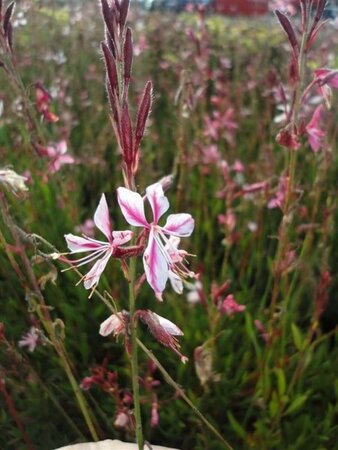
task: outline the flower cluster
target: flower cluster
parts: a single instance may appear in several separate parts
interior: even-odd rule
[[[132,226],[142,228],[144,234],[148,236],[146,248],[143,253],[143,262],[146,278],[158,299],[162,301],[162,294],[169,279],[176,293],[183,293],[183,279],[197,276],[188,269],[184,261],[187,254],[184,250],[178,248],[180,237],[189,237],[194,228],[194,221],[190,214],[183,213],[168,215],[165,225],[159,226],[159,220],[169,207],[169,202],[160,183],[156,183],[146,188],[146,198],[151,207],[153,216],[151,223],[146,219],[144,207],[144,199],[137,193],[123,187],[118,188],[118,203],[127,222]],[[85,289],[95,288],[108,262],[110,257],[121,258],[136,256],[143,251],[143,245],[122,247],[132,239],[134,232],[129,230],[121,231],[113,231],[111,224],[106,198],[103,194],[94,216],[94,222],[97,227],[106,237],[108,241],[101,241],[85,236],[81,237],[70,234],[65,235],[68,247],[71,253],[89,252],[89,255],[72,262],[77,267],[96,260],[92,268],[83,278]]]

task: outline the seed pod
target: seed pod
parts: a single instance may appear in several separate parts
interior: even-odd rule
[[[14,11],[15,6],[15,2],[12,2],[7,8],[5,13],[4,16],[3,26],[6,37],[8,34],[8,29],[12,15]]]
[[[124,45],[124,52],[123,56],[124,60],[124,81],[126,86],[128,86],[130,80],[133,56],[133,50],[132,33],[130,28],[127,28]]]
[[[298,44],[296,36],[293,28],[291,23],[287,17],[287,16],[282,13],[278,10],[276,10],[275,13],[282,27],[286,33],[288,37],[291,46],[293,50],[294,51],[298,50]]]
[[[117,92],[118,94],[118,79],[115,61],[111,52],[106,44],[107,43],[102,42],[101,45],[105,61],[107,75],[109,80],[110,85],[113,91]]]

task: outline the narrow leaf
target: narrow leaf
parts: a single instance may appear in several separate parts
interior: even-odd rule
[[[275,371],[276,377],[277,379],[278,393],[281,398],[285,393],[286,391],[286,382],[285,375],[282,369],[280,368],[276,368]]]
[[[237,435],[243,439],[247,438],[246,437],[246,432],[239,422],[238,422],[230,411],[228,411],[227,414],[229,421],[233,429],[237,434]]]
[[[287,410],[286,409],[285,415],[287,415],[296,412],[302,408],[308,397],[308,394],[303,394],[298,396],[292,401],[292,402]]]
[[[296,347],[299,351],[301,351],[303,347],[303,339],[300,331],[298,327],[293,323],[292,322],[291,326],[293,338],[294,343]]]
[[[287,16],[282,13],[278,10],[276,10],[275,13],[282,27],[286,33],[288,37],[291,46],[293,50],[297,50],[298,48],[298,44],[296,36],[292,25]]]

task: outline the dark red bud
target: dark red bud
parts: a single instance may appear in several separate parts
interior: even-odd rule
[[[130,28],[127,28],[124,45],[124,52],[123,56],[124,60],[124,80],[126,85],[128,85],[131,76],[131,72],[133,56],[133,48],[132,33]]]
[[[8,34],[8,29],[10,22],[10,20],[14,11],[15,6],[15,2],[12,2],[7,8],[5,13],[4,16],[3,26],[5,33],[6,37]]]
[[[107,29],[106,28],[105,33],[106,43],[114,58],[115,60],[116,58],[116,45],[115,41],[110,35]]]
[[[113,117],[115,124],[118,124],[118,116],[116,107],[115,102],[115,100],[112,89],[109,81],[107,76],[106,83],[106,88],[108,96],[109,102],[113,116]]]
[[[288,37],[291,46],[293,50],[294,51],[298,50],[298,44],[296,36],[292,25],[287,16],[282,13],[278,10],[276,10],[275,13],[282,27],[286,33]]]
[[[292,150],[297,150],[300,146],[299,142],[298,137],[295,133],[291,133],[288,129],[282,129],[278,134],[276,138],[276,141],[282,146],[288,148]]]
[[[295,84],[299,79],[298,63],[297,60],[293,54],[289,65],[289,79],[291,84]]]
[[[112,90],[118,93],[118,79],[116,67],[114,58],[106,43],[102,42],[101,45],[105,61],[107,76]]]
[[[152,84],[150,80],[146,84],[142,98],[139,107],[137,114],[136,128],[135,135],[136,146],[138,146],[144,134],[146,122],[150,113],[152,102]]]
[[[129,112],[128,106],[125,101],[122,108],[121,121],[121,143],[123,152],[123,156],[124,160],[129,167],[133,160],[133,138],[132,127]]]
[[[8,46],[12,54],[13,52],[13,28],[11,22],[9,22],[7,28],[7,32],[6,34]]]
[[[121,31],[124,27],[126,22],[126,20],[128,14],[130,1],[128,0],[121,0],[120,7],[119,5],[120,16],[119,21]]]
[[[101,0],[103,17],[108,31],[112,39],[114,40],[115,28],[115,26],[117,21],[116,19],[116,15],[114,11],[110,6],[107,0]]]

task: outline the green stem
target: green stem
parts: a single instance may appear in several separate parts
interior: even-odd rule
[[[137,329],[137,321],[135,321],[135,285],[136,263],[136,258],[131,258],[129,268],[130,281],[129,286],[129,304],[130,322],[131,344],[131,361],[132,383],[134,403],[134,413],[136,424],[136,436],[138,448],[139,450],[143,450],[143,443],[144,445],[143,435],[140,402],[139,384],[138,375],[138,362]]]
[[[166,382],[175,389],[175,390],[179,395],[210,430],[225,446],[229,450],[234,450],[233,448],[224,438],[218,431],[208,420],[198,409],[184,392],[183,390],[168,373],[155,356],[138,338],[136,343],[155,364],[162,374]]]

